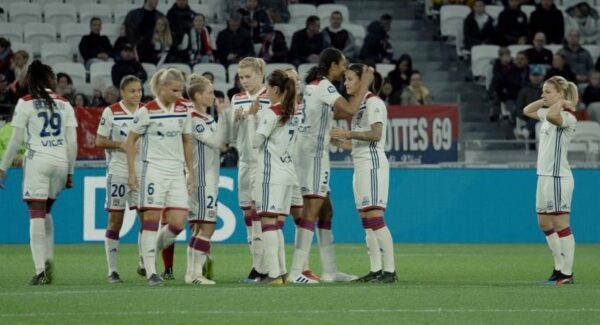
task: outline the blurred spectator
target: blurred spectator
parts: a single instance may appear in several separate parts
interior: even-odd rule
[[[237,9],[237,11],[242,17],[242,23],[241,27],[249,32],[254,44],[255,43],[261,43],[263,40],[261,34],[261,30],[262,26],[267,25],[273,25],[265,9],[258,6],[258,0],[244,0],[244,7]]]
[[[581,44],[595,44],[600,38],[600,24],[598,20],[598,12],[583,0],[576,0],[566,9],[565,26],[565,32],[569,33],[571,31],[576,29],[579,33]]]
[[[589,82],[585,88],[583,92],[582,101],[587,108],[591,103],[600,102],[600,71],[592,71],[590,75]]]
[[[227,28],[218,33],[217,40],[217,45],[219,61],[225,66],[236,63],[241,59],[248,56],[254,56],[254,48],[251,36],[247,30],[241,28],[242,17],[239,13],[235,12],[230,15]]]
[[[75,88],[74,88],[72,79],[69,75],[65,73],[60,72],[56,74],[57,83],[56,88],[56,94],[65,98],[70,102],[72,102],[75,92]]]
[[[133,40],[129,40],[127,37],[126,25],[125,24],[121,24],[119,35],[119,36],[115,41],[114,45],[113,46],[113,51],[114,59],[116,60],[120,60],[120,54],[125,44],[134,44]]]
[[[546,74],[545,79],[546,80],[553,76],[561,76],[570,81],[575,82],[576,78],[574,73],[569,66],[563,53],[560,52],[553,55],[552,67],[548,70]]]
[[[485,4],[483,0],[476,0],[474,3],[472,12],[466,17],[463,23],[464,47],[465,49],[470,50],[474,45],[493,44],[495,37],[495,32],[493,19],[485,12]]]
[[[92,17],[90,20],[90,34],[83,36],[80,41],[79,46],[79,50],[87,69],[88,69],[92,63],[99,62],[113,62],[112,55],[113,48],[107,36],[101,35],[102,23],[101,19],[97,17]]]
[[[320,19],[316,16],[309,16],[306,21],[305,28],[297,31],[293,34],[290,50],[290,60],[294,65],[298,65],[302,63],[317,63],[319,55],[326,47],[324,40],[323,35],[320,31]]]
[[[11,48],[11,42],[7,39],[3,37],[0,37],[0,74],[6,74],[10,68],[13,58],[13,52]]]
[[[88,107],[89,105],[89,100],[85,94],[81,93],[77,93],[74,98],[74,101],[73,106],[76,107]]]
[[[542,64],[547,66],[551,66],[552,62],[553,53],[549,50],[544,47],[546,43],[546,38],[543,32],[539,32],[534,35],[532,44],[534,44],[532,48],[525,50],[528,60],[530,64]]]
[[[330,25],[322,30],[322,34],[327,47],[331,46],[338,49],[343,52],[346,57],[351,61],[355,56],[355,52],[356,48],[355,43],[355,39],[352,33],[342,27],[342,25],[344,18],[340,11],[333,11],[330,16]]]
[[[414,70],[410,76],[410,82],[408,86],[402,91],[401,100],[403,105],[421,105],[430,104],[432,100],[430,92],[422,83],[420,71]]]
[[[498,58],[493,60],[492,77],[490,83],[489,90],[488,88],[489,95],[493,100],[492,106],[490,105],[489,116],[491,123],[497,120],[499,115],[500,107],[500,99],[496,91],[500,83],[503,76],[509,72],[512,68],[514,64],[512,59],[510,50],[506,47],[500,47],[498,51]]]
[[[461,5],[466,5],[472,7],[473,7],[474,0],[431,0],[432,4],[432,8],[439,11],[441,7],[442,6],[446,4]]]
[[[173,40],[169,25],[169,22],[166,17],[162,16],[157,19],[155,24],[154,31],[152,38],[147,38],[141,41],[138,45],[137,50],[140,62],[151,63],[158,65],[171,61],[167,59],[171,52],[171,48],[173,44]]]
[[[535,139],[535,127],[537,120],[529,118],[523,114],[523,109],[529,104],[541,98],[545,71],[545,67],[542,65],[535,64],[537,65],[530,65],[528,80],[518,92],[516,104],[516,112],[517,118],[523,122],[518,122],[514,132],[516,138],[531,139]]]
[[[111,105],[119,101],[119,91],[117,87],[113,86],[108,86],[105,90],[103,94],[104,102],[105,100],[106,106],[107,106]]]
[[[286,62],[288,54],[288,50],[284,35],[279,31],[275,31],[271,25],[263,25],[263,32],[262,30],[263,40],[262,45],[257,56],[261,58],[268,63],[282,63]]]
[[[233,96],[234,95],[242,91],[242,87],[239,78],[239,74],[238,76],[237,72],[234,78],[234,86],[230,89],[227,92],[227,96],[228,98],[232,98]]]
[[[534,37],[538,32],[542,32],[546,35],[548,44],[561,44],[564,37],[564,19],[563,14],[555,5],[553,0],[541,0],[539,4],[536,5],[536,10],[531,14],[529,23],[530,37]]]
[[[389,104],[401,104],[401,97],[403,89],[410,83],[410,76],[412,73],[412,58],[407,54],[402,54],[398,60],[396,61],[394,70],[390,71],[390,72],[385,80],[384,87],[384,94],[387,98]]]
[[[198,13],[193,20],[193,26],[186,35],[185,34],[179,48],[186,48],[187,50],[189,62],[192,66],[198,63],[210,63],[215,61],[210,36],[210,27],[205,25],[205,15]]]
[[[203,76],[209,80],[214,87],[215,80],[214,76],[211,72],[207,71],[205,72],[203,72],[202,75]],[[224,93],[222,91],[215,89],[214,90],[214,96],[219,99],[224,99],[225,97]]]
[[[168,10],[167,14],[167,18],[171,25],[171,31],[173,35],[173,40],[174,44],[180,44],[183,38],[189,31],[192,27],[193,21],[196,14],[190,7],[188,4],[188,0],[176,0],[172,7]],[[187,61],[187,58],[184,59]]]
[[[288,8],[288,0],[261,0],[261,3],[266,9],[270,19],[274,23],[288,23],[290,18],[290,14]]]
[[[17,99],[14,93],[10,90],[9,85],[7,78],[4,74],[0,74],[0,116],[7,116],[9,111],[10,107],[15,104]]]
[[[503,45],[520,44],[527,44],[527,37],[529,32],[527,22],[527,16],[520,8],[520,0],[508,0],[508,5],[499,15],[497,25],[497,29],[499,37],[499,43]]]
[[[503,104],[506,110],[503,114],[503,116],[509,118],[514,121],[516,110],[516,102],[519,91],[528,80],[529,71],[527,57],[524,52],[518,52],[515,58],[514,64],[504,73],[500,77],[495,86],[496,99]]]
[[[122,78],[127,75],[132,75],[138,77],[144,83],[147,79],[147,74],[142,65],[136,58],[133,45],[129,43],[125,43],[121,51],[120,58],[113,66],[111,71],[111,75],[112,83],[115,87],[119,87]]]
[[[390,63],[392,59],[393,55],[391,44],[389,42],[389,37],[388,33],[391,28],[392,17],[388,14],[383,14],[378,21],[375,21],[369,24],[367,28],[367,34],[360,52],[360,59],[367,64],[373,66],[377,63]]]
[[[570,30],[566,37],[566,43],[560,51],[564,56],[567,63],[571,69],[575,74],[577,83],[583,83],[587,82],[589,72],[594,68],[594,65],[590,53],[580,45],[580,33],[576,30]]]
[[[22,86],[24,85],[29,65],[28,62],[30,57],[29,53],[24,50],[20,50],[14,53],[14,58],[12,64],[11,69],[7,75],[7,80],[10,84],[11,91],[18,95],[20,94],[19,89],[23,88]]]
[[[157,19],[164,16],[164,14],[155,9],[159,0],[145,0],[144,4],[141,8],[135,9],[130,11],[125,18],[124,23],[126,27],[127,35],[127,39],[135,41],[135,43],[145,40],[143,39],[152,39],[155,25]]]

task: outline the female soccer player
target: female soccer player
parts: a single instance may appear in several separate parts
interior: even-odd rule
[[[77,149],[76,129],[77,123],[73,109],[68,101],[58,96],[53,92],[56,86],[56,78],[51,68],[36,59],[29,67],[26,77],[26,84],[29,94],[23,97],[17,102],[12,121],[13,130],[11,139],[0,166],[0,184],[2,184],[7,169],[11,164],[26,135],[27,151],[24,159],[23,190],[23,199],[27,202],[30,216],[30,245],[36,273],[29,285],[43,285],[52,283],[52,262],[54,251],[53,224],[50,212],[53,204],[63,188],[71,188]]]
[[[537,166],[538,181],[537,181],[536,204],[539,226],[544,233],[549,247],[554,257],[554,268],[552,274],[548,280],[547,284],[570,284],[574,283],[572,268],[574,259],[575,241],[570,226],[570,213],[571,201],[574,184],[572,173],[567,158],[568,146],[574,133],[577,121],[573,113],[578,101],[578,91],[576,85],[559,76],[554,76],[544,82],[542,98],[524,107],[524,114],[531,118],[542,121],[540,129]]]
[[[291,157],[288,150],[291,140],[289,122],[295,112],[296,102],[296,84],[283,70],[275,70],[269,77],[267,84],[267,95],[273,106],[263,111],[258,127],[255,132],[256,114],[259,108],[256,101],[250,108],[248,118],[248,138],[252,139],[253,147],[258,149],[259,157],[254,191],[257,211],[261,219],[262,229],[262,238],[264,242],[264,257],[265,272],[269,275],[263,281],[269,284],[283,284],[285,271],[281,269],[281,263],[285,261],[285,254],[281,262],[279,253],[283,249],[284,243],[283,236],[278,235],[278,221],[282,222],[289,213],[294,187],[297,183],[296,175]]]
[[[97,131],[96,146],[105,149],[107,168],[107,185],[106,190],[107,194],[105,207],[109,214],[109,219],[105,237],[105,248],[108,267],[108,283],[122,283],[118,270],[119,232],[122,226],[126,204],[134,208],[137,204],[137,194],[131,191],[128,184],[128,177],[127,158],[124,152],[124,146],[130,126],[133,120],[133,115],[139,107],[142,94],[142,85],[141,80],[134,76],[130,75],[121,79],[120,88],[122,100],[105,108]]]
[[[161,69],[155,73],[150,82],[151,89],[156,99],[147,103],[135,113],[126,144],[129,183],[130,189],[139,191],[138,209],[143,213],[142,242],[143,258],[149,285],[161,285],[164,280],[156,274],[155,258],[157,249],[161,250],[174,242],[177,235],[183,230],[188,211],[188,192],[193,186],[194,180],[191,131],[190,104],[181,98],[185,80],[177,69]],[[141,156],[142,164],[139,184],[136,175],[136,141],[141,138]],[[158,231],[162,209],[169,224]],[[187,183],[184,171],[187,167]]]
[[[384,102],[376,95],[381,87],[382,77],[376,73],[372,92],[368,92],[362,102],[358,112],[352,117],[351,130],[334,128],[331,133],[332,139],[341,140],[345,144],[349,144],[354,164],[354,173],[353,182],[355,202],[365,230],[368,251],[370,258],[370,273],[356,280],[358,282],[374,282],[391,283],[397,280],[394,261],[393,242],[390,231],[386,225],[383,216],[387,203],[389,176],[389,165],[384,150],[387,126],[387,111]],[[359,91],[361,78],[365,68],[364,64],[352,64],[346,72],[344,84],[349,95],[353,96]],[[382,255],[383,257],[383,271],[382,268]]]
[[[294,283],[318,283],[300,273],[308,258],[313,236],[315,222],[318,218],[319,244],[323,269],[321,280],[325,282],[342,281],[350,281],[357,278],[338,271],[336,266],[331,228],[332,209],[329,197],[329,154],[330,130],[334,114],[344,117],[351,117],[356,112],[373,78],[372,70],[368,69],[361,80],[360,90],[348,101],[341,96],[330,81],[339,80],[346,70],[347,61],[343,54],[335,48],[327,48],[320,55],[318,65],[309,70],[306,80],[307,85],[304,92],[304,114],[295,148],[298,159],[296,165],[300,167],[296,170],[304,200],[303,217],[299,224],[298,240],[296,244],[293,261],[290,271],[289,280]]]
[[[262,59],[251,57],[246,57],[239,62],[238,71],[240,82],[244,91],[234,95],[231,100],[233,115],[233,135],[239,155],[238,172],[238,188],[239,204],[243,211],[248,241],[252,255],[252,269],[245,281],[256,282],[263,272],[261,264],[262,264],[263,243],[261,239],[261,222],[256,213],[252,194],[257,166],[257,150],[252,147],[251,139],[247,138],[249,124],[247,119],[248,111],[252,103],[257,100],[259,101],[259,110],[257,114],[259,120],[263,110],[269,107],[270,103],[267,97],[265,88],[263,84],[265,63]]]
[[[215,284],[215,282],[203,276],[202,270],[210,253],[210,239],[214,233],[217,216],[217,207],[219,180],[220,149],[225,139],[226,121],[223,115],[225,106],[221,100],[215,104],[220,118],[218,124],[207,111],[208,107],[212,106],[215,101],[214,88],[208,79],[194,73],[189,79],[187,90],[188,96],[196,109],[192,113],[192,133],[195,139],[194,144],[194,171],[197,176],[197,186],[189,197],[189,209],[188,219],[192,228],[193,235],[188,246],[188,264],[185,278],[185,282],[189,284]]]

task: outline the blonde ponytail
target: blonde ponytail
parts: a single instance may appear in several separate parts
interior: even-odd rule
[[[188,79],[187,92],[189,99],[193,101],[197,93],[202,93],[208,88],[211,83],[207,78],[201,75],[195,73],[190,75]]]
[[[579,98],[578,88],[575,83],[567,81],[564,77],[558,76],[554,76],[545,81],[550,83],[554,86],[557,91],[563,94],[565,100],[569,101],[574,107],[578,104]]]
[[[185,81],[185,74],[179,70],[174,68],[170,68],[166,69],[164,68],[157,71],[152,77],[150,81],[150,87],[152,92],[154,96],[158,97],[160,88],[172,82],[177,81],[184,83]]]
[[[244,68],[251,68],[261,76],[264,77],[264,73],[266,65],[265,61],[263,59],[254,57],[247,57],[243,59],[238,63],[238,70]]]

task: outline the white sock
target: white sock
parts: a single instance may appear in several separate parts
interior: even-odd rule
[[[193,243],[195,239],[193,236],[187,246],[186,254],[187,252],[187,260],[186,258],[187,264],[186,272],[185,276],[188,277],[192,277],[194,273],[194,262],[192,250],[193,250]]]
[[[34,217],[30,219],[30,246],[32,254],[34,264],[36,272],[36,275],[44,271],[45,269],[46,242],[45,221],[43,217]],[[29,210],[32,215],[38,211],[33,210]],[[45,215],[45,211],[41,211],[42,215]]]
[[[561,272],[566,275],[572,275],[572,271],[574,260],[575,244],[575,240],[573,235],[572,235],[570,227],[562,230],[558,232],[559,242],[560,240],[561,251],[563,258],[563,266]]]
[[[298,228],[298,236],[297,240],[295,244],[295,249],[291,267],[290,268],[290,274],[295,276],[302,273],[307,262],[309,256],[313,238],[314,234],[314,223],[304,219],[302,219]]]
[[[202,270],[205,262],[206,262],[208,254],[210,253],[210,243],[209,239],[202,237],[195,237],[194,243],[192,249],[191,247],[192,252],[193,268],[192,278],[194,278],[202,275]]]
[[[251,217],[247,216],[244,216],[244,220],[246,225],[247,237],[247,241],[250,253],[253,260],[252,263],[253,268],[254,266],[254,256],[253,252],[254,252],[253,248],[252,237],[252,229],[253,231],[252,225],[252,221]]]
[[[108,276],[113,272],[118,272],[118,262],[119,240],[119,234],[116,232],[107,230],[105,237],[105,249],[107,261],[108,269]]]
[[[383,261],[383,271],[388,272],[395,272],[395,263],[393,241],[391,234],[388,228],[385,224],[383,217],[377,217],[375,218],[370,218],[370,225],[376,238],[380,248]]]
[[[378,241],[376,236],[372,229],[368,228],[370,229],[365,229],[365,239],[367,247],[369,257],[370,261],[370,271],[373,272],[382,271],[382,256]]]
[[[52,215],[49,213],[46,214],[45,223],[46,247],[46,260],[53,260],[54,254],[54,235],[53,222]]]
[[[286,265],[286,261],[285,244],[283,232],[281,229],[277,229],[278,245],[278,255],[279,267],[281,274],[279,275],[283,275],[287,273]]]
[[[323,273],[333,273],[337,272],[337,268],[335,262],[335,250],[333,244],[333,237],[331,229],[318,227],[317,232],[319,234],[317,235],[320,251],[321,262],[322,262]]]
[[[156,274],[156,264],[155,264],[157,249],[157,233],[158,223],[144,222],[144,228],[141,235],[143,257],[143,261],[146,271],[146,275],[149,279],[151,275]]]
[[[160,251],[174,243],[178,234],[183,230],[179,229],[171,225],[166,225],[160,228],[158,232],[157,239],[157,251]]]
[[[299,233],[299,229],[298,225],[296,225],[295,229],[295,233],[294,242],[296,248],[299,239],[298,238]],[[304,265],[303,265],[302,269],[303,271],[308,270],[310,269],[309,264],[309,258],[307,258]]]
[[[554,260],[554,270],[562,270],[563,266],[563,258],[561,252],[561,246],[559,238],[557,233],[553,230],[550,231],[545,231],[545,238],[549,248],[553,256]]]
[[[282,275],[280,270],[279,261],[279,241],[277,233],[277,225],[264,225],[262,229],[263,230],[262,234],[264,242],[264,258],[263,256],[265,267],[264,272],[268,273],[270,278],[276,278]]]
[[[252,246],[253,262],[253,266],[255,270],[262,274],[265,274],[263,257],[264,251],[264,243],[262,237],[262,226],[260,221],[252,220]]]
[[[142,231],[138,232],[137,242],[138,246],[138,265],[140,268],[144,268],[143,257],[142,240]]]

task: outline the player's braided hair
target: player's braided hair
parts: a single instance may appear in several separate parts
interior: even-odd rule
[[[282,100],[283,113],[280,119],[280,123],[283,124],[287,123],[295,111],[296,99],[296,85],[294,80],[287,75],[283,70],[277,69],[271,73],[267,81],[268,85],[272,87],[277,87],[282,95],[283,99]]]
[[[317,66],[312,67],[307,73],[305,80],[307,84],[315,80],[318,80],[324,77],[326,77],[333,63],[339,63],[343,57],[343,53],[339,50],[331,47],[326,49],[321,52]]]
[[[43,64],[38,60],[34,60],[27,70],[25,81],[25,87],[33,98],[45,101],[49,109],[53,112],[55,104],[53,99],[51,98],[46,89],[50,89],[55,92],[56,84],[56,77],[50,66]]]
[[[381,74],[376,71],[374,73],[374,77],[373,81],[369,87],[369,90],[373,93],[377,95],[379,94],[382,88],[383,84],[383,79],[381,75]],[[354,63],[354,64],[349,65],[348,70],[353,71],[357,75],[360,80],[361,80],[364,69],[367,68],[367,65],[359,63]]]

